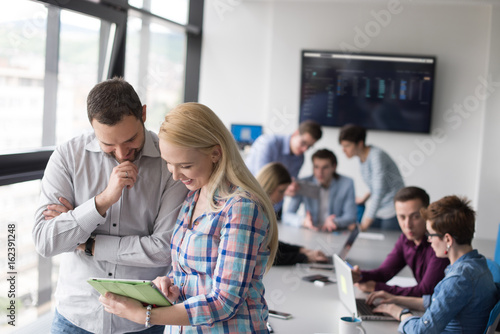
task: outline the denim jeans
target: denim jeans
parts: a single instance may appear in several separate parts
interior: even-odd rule
[[[51,334],[92,334],[92,333],[81,328],[76,326],[61,315],[56,309],[54,318],[51,330]],[[137,332],[129,332],[136,334],[163,334],[165,326],[156,325],[147,329]]]

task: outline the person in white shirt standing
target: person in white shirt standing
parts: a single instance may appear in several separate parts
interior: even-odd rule
[[[146,110],[132,86],[120,78],[114,78],[97,84],[90,92],[87,101],[88,117],[94,131],[74,138],[56,148],[48,163],[42,180],[40,204],[35,214],[35,224],[32,232],[37,250],[44,258],[62,254],[56,293],[56,312],[51,333],[163,333],[163,326],[156,326],[144,331],[144,326],[106,313],[98,299],[100,294],[85,282],[90,277],[151,280],[167,273],[171,265],[170,250],[170,238],[181,206],[187,192],[183,184],[173,179],[160,155],[157,135],[145,129]]]

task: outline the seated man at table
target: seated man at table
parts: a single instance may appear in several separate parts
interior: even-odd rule
[[[312,183],[320,186],[319,198],[313,198],[302,195],[297,195],[292,198],[287,210],[287,212],[297,212],[301,202],[305,204],[306,215],[303,224],[306,228],[331,232],[338,229],[354,227],[356,222],[357,212],[353,180],[336,172],[337,164],[337,159],[335,155],[332,151],[326,149],[322,149],[315,152],[312,157],[313,167],[313,175],[300,180],[301,181]]]
[[[394,198],[395,210],[400,227],[403,232],[396,243],[394,248],[379,268],[374,270],[365,271],[356,266],[352,270],[354,282],[358,282],[358,286],[362,291],[369,292],[381,290],[397,295],[421,297],[419,296],[432,294],[435,286],[444,276],[444,270],[449,263],[448,258],[437,258],[426,237],[426,221],[420,214],[420,209],[428,206],[430,201],[429,196],[423,189],[416,187],[405,187],[398,191]],[[411,268],[418,285],[408,287],[392,286],[385,284],[407,265]]]

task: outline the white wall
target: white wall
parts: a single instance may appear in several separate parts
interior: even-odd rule
[[[498,190],[500,165],[497,150],[500,140],[496,127],[500,120],[497,110],[500,106],[500,86],[486,99],[482,94],[481,79],[493,74],[493,81],[500,82],[499,67],[500,43],[496,41],[494,32],[500,32],[500,13],[492,4],[476,1],[464,2],[382,1],[258,1],[206,0],[200,91],[200,102],[207,104],[228,124],[239,122],[263,124],[267,132],[290,133],[297,127],[298,117],[301,49],[339,50],[346,43],[364,52],[435,55],[437,59],[436,83],[432,124],[433,135],[421,135],[370,131],[367,140],[387,151],[399,165],[407,185],[417,185],[426,189],[434,201],[447,194],[467,195],[473,202],[474,206],[480,210],[476,237],[495,239],[500,220],[497,209],[500,198]],[[345,159],[337,142],[338,128],[324,128],[324,137],[312,150],[325,147],[333,150],[339,159],[339,172],[355,178],[357,192],[361,194],[367,190],[360,177],[358,161]],[[389,14],[382,26],[375,18],[372,12]],[[309,158],[301,171],[301,175],[312,174]],[[359,31],[364,31],[371,26],[371,37],[362,39]],[[462,112],[457,112],[456,106],[461,106]]]
[[[482,142],[480,147],[481,155],[481,159],[479,165],[479,178],[477,203],[478,221],[482,223],[477,226],[477,234],[483,236],[493,239],[497,236],[498,226],[500,219],[499,211],[500,207],[500,164],[499,160],[500,154],[500,132],[499,130],[500,120],[500,39],[497,33],[500,32],[500,7],[496,6],[492,12],[492,20],[491,39],[487,74],[490,75],[496,86],[492,87],[492,94],[486,101],[485,116],[483,122],[483,130],[479,132],[482,136]]]

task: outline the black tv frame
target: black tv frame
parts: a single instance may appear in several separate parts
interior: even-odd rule
[[[324,126],[339,127],[349,123],[357,124],[369,129],[388,131],[419,133],[430,133],[435,82],[436,56],[380,53],[356,53],[351,54],[340,51],[324,50],[302,50],[299,116],[299,123],[310,118]]]

